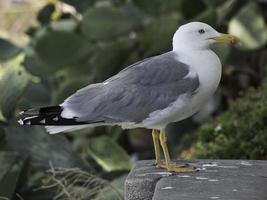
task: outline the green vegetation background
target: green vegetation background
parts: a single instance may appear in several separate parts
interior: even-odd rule
[[[25,199],[29,200],[64,199],[123,199],[123,182],[132,164],[131,159],[153,159],[153,150],[149,130],[140,129],[132,130],[122,130],[118,127],[103,127],[52,136],[47,134],[43,127],[22,127],[17,124],[16,117],[21,110],[34,107],[58,104],[78,89],[88,84],[102,81],[118,72],[126,66],[139,60],[171,50],[171,40],[174,33],[180,25],[190,21],[204,21],[222,32],[229,32],[241,38],[242,45],[235,47],[220,45],[213,47],[223,62],[223,77],[217,93],[202,112],[191,119],[170,125],[167,129],[172,155],[177,158],[196,159],[204,158],[215,159],[267,159],[267,80],[266,76],[267,64],[267,4],[262,1],[208,0],[148,0],[52,0],[40,9],[37,15],[38,24],[27,28],[29,42],[25,45],[19,45],[7,38],[0,38],[0,195],[0,199]]]

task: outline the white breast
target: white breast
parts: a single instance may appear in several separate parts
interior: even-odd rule
[[[196,94],[192,100],[192,106],[193,114],[201,109],[201,108],[215,92],[219,84],[221,77],[221,63],[218,57],[214,52],[210,50],[205,50],[207,51],[203,51],[192,53],[192,61],[191,59],[192,66],[199,76],[200,86],[198,93]]]
[[[190,70],[193,71],[187,76],[193,76],[197,74],[199,78],[200,86],[197,92],[193,97],[189,97],[186,95],[181,95],[172,105],[165,109],[156,111],[150,114],[149,118],[145,120],[139,125],[148,128],[153,128],[160,129],[165,128],[167,124],[178,121],[182,120],[191,116],[200,110],[214,93],[220,81],[221,77],[221,63],[217,55],[213,51],[209,50],[202,51],[191,51],[190,54],[185,55],[185,54],[178,52],[179,60],[191,66]]]

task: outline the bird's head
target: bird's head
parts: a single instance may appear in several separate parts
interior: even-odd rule
[[[218,32],[213,28],[207,24],[200,22],[193,22],[180,26],[178,29],[175,33],[173,39],[173,50],[180,50],[189,49],[193,50],[204,49],[209,49],[212,44],[220,42],[220,43],[224,43],[235,44],[239,42],[238,38],[232,35],[228,34],[223,34]]]

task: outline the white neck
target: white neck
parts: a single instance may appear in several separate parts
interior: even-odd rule
[[[173,51],[177,54],[177,58],[182,62],[190,66],[193,70],[199,77],[200,84],[206,88],[205,90],[210,92],[213,93],[216,89],[220,81],[221,77],[221,63],[218,57],[213,51],[209,49],[203,50],[182,50],[178,48],[179,49],[177,49]]]

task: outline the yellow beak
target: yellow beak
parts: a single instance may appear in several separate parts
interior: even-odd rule
[[[217,42],[221,43],[236,44],[240,42],[240,39],[237,37],[233,35],[227,34],[220,34],[219,36],[212,38]]]

